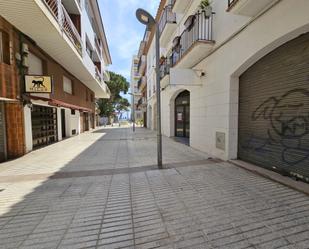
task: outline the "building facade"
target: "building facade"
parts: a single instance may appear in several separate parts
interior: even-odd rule
[[[308,92],[309,54],[309,2],[304,0],[295,1],[291,0],[215,0],[211,1],[211,9],[201,9],[200,0],[187,1],[183,0],[161,0],[157,18],[160,28],[161,56],[161,69],[162,123],[163,134],[172,137],[184,137],[188,139],[191,146],[223,160],[238,159],[309,181],[309,153],[308,106],[309,96]],[[154,109],[152,85],[154,85],[154,78],[148,76],[148,109]],[[147,54],[150,58],[154,48],[150,48]],[[155,128],[154,122],[149,122],[151,128]],[[152,66],[146,74],[151,74]]]
[[[138,102],[140,97],[140,93],[138,88],[138,84],[140,77],[138,70],[139,59],[137,55],[136,55],[132,57],[131,74],[131,81],[130,86],[132,95],[131,96],[131,120],[137,122],[139,122],[143,120],[143,114],[138,108]],[[135,115],[135,117],[132,116]]]
[[[75,1],[58,0],[22,1],[18,4],[8,1],[1,1],[0,18],[0,77],[1,81],[0,100],[0,161],[17,157],[37,148],[50,144],[95,128],[96,112],[95,98],[109,98],[109,90],[104,81],[109,79],[105,67],[112,62],[110,56],[98,5],[96,1],[89,0]]]
[[[135,120],[139,120],[141,124],[145,127],[147,127],[147,73],[146,75],[147,69],[147,59],[148,61],[147,52],[147,47],[149,39],[150,33],[150,32],[146,30],[143,39],[140,44],[137,57],[138,64],[137,65],[137,73],[139,77],[138,79],[137,86],[137,94],[135,98],[136,102],[136,114],[140,116],[141,117]]]

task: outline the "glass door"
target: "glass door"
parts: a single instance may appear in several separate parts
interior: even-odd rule
[[[174,134],[178,137],[185,137],[185,107],[181,105],[176,107],[176,134]]]

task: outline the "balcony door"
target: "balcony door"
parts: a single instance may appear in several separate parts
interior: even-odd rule
[[[175,100],[175,135],[176,137],[180,137],[189,138],[190,136],[190,92],[188,91],[184,91],[179,94]]]

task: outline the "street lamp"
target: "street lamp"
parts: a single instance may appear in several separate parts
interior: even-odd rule
[[[139,21],[143,24],[147,26],[147,30],[151,30],[153,26],[154,28],[155,26],[155,34],[156,62],[156,86],[157,92],[156,90],[157,106],[157,161],[159,169],[163,169],[162,162],[162,143],[161,122],[161,101],[160,74],[160,64],[159,60],[160,56],[160,39],[159,26],[154,17],[149,13],[143,9],[138,9],[136,12],[136,16]]]

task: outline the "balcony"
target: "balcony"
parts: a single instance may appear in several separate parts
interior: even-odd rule
[[[144,75],[146,68],[146,55],[142,55],[140,58],[140,60],[138,66],[138,71],[139,75],[142,75],[140,76]]]
[[[140,44],[139,49],[137,57],[138,55],[138,59],[139,58],[143,55],[145,47],[146,47],[146,41],[142,41]]]
[[[49,9],[52,14],[59,25],[69,38],[79,53],[82,54],[82,41],[79,33],[73,23],[68,13],[65,8],[61,3],[61,2],[54,0],[43,0],[43,1]]]
[[[62,4],[63,4],[65,8],[70,14],[79,15],[82,13],[80,0],[62,0]]]
[[[95,38],[95,49],[97,54],[100,60],[102,57],[102,46],[100,41],[98,37],[96,35]]]
[[[82,43],[78,30],[75,26],[70,16],[71,15],[60,0],[33,0],[21,1],[12,0],[8,1],[1,1],[0,15],[2,16],[18,29],[35,41],[37,45],[59,63],[67,70],[81,81],[95,93],[95,97],[100,98],[106,98],[108,96],[104,82],[99,82],[95,76],[95,66],[90,64],[91,68],[86,65],[83,59],[88,56]],[[62,2],[68,2],[67,0]]]
[[[96,65],[95,68],[95,73],[96,79],[100,82],[102,82],[103,78],[101,73],[98,67]]]
[[[110,80],[110,73],[108,71],[104,70],[103,73],[103,78],[104,82],[109,82]]]
[[[142,92],[146,86],[147,84],[147,78],[148,77],[144,76],[140,78],[138,82],[138,88],[140,92]]]
[[[162,47],[166,47],[167,44],[174,31],[175,31],[177,27],[176,18],[176,14],[172,12],[172,5],[167,5],[164,10],[160,20],[159,23],[160,38],[160,42]]]
[[[259,1],[253,0],[228,0],[228,7],[227,11],[232,13],[235,14],[247,16],[251,16],[251,17],[256,15],[273,2],[276,0],[257,0]]]
[[[212,40],[213,26],[213,17],[206,17],[204,12],[199,12],[194,15],[189,17],[187,21],[187,27],[181,35],[181,36],[175,38],[173,46],[173,50],[171,58],[171,66],[181,68],[191,68],[197,63],[208,55],[212,49],[214,45],[214,41]]]
[[[190,1],[186,0],[172,0],[173,3],[172,8],[173,12],[180,13],[184,13],[185,11],[191,3]]]
[[[169,58],[165,58],[161,63],[160,68],[160,84],[162,88],[164,88],[169,84],[170,76],[170,60]]]

